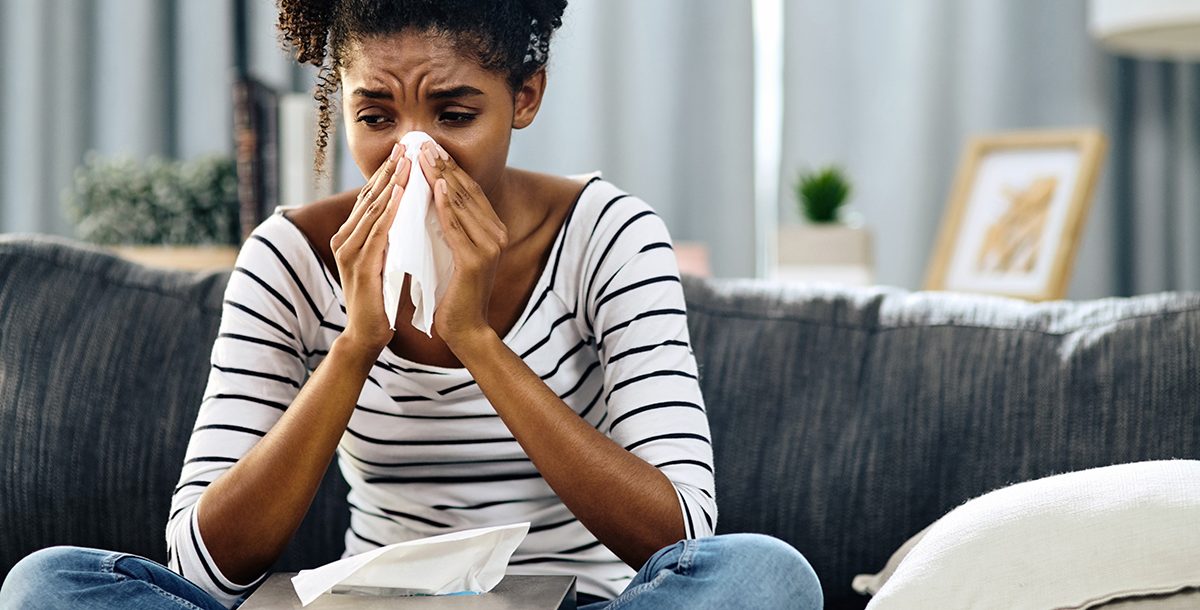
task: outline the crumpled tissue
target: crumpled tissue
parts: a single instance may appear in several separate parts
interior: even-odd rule
[[[527,535],[531,523],[523,523],[467,530],[394,544],[339,560],[315,569],[302,571],[292,578],[292,584],[303,606],[307,606],[325,593],[335,590],[383,595],[445,595],[457,593],[483,593],[491,590],[503,579],[510,557]]]
[[[433,203],[432,186],[423,173],[418,158],[422,144],[434,139],[424,132],[415,131],[404,134],[399,143],[405,146],[405,155],[411,162],[411,172],[396,215],[388,233],[388,245],[383,274],[383,291],[384,305],[390,328],[395,331],[397,310],[400,301],[405,274],[412,277],[408,296],[415,307],[412,322],[414,327],[431,337],[434,313],[438,301],[444,294],[453,270],[452,253],[446,240]]]

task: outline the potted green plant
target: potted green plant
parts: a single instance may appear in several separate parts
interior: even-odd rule
[[[800,205],[801,214],[810,222],[821,224],[838,222],[840,215],[840,211],[847,201],[852,189],[850,182],[841,170],[835,166],[830,166],[820,170],[799,174],[795,187],[796,198]]]
[[[76,170],[72,184],[64,193],[63,202],[68,216],[75,225],[77,237],[85,241],[110,247],[125,258],[149,265],[193,270],[233,266],[240,236],[238,216],[237,181],[234,162],[226,156],[207,156],[188,161],[179,161],[151,158],[141,164],[128,157],[106,158],[89,152],[83,165]]]
[[[853,190],[851,182],[842,170],[834,165],[799,173],[794,184],[794,194],[800,215],[806,222],[781,226],[778,234],[776,275],[782,279],[867,284],[874,281],[870,233],[860,220],[842,212]]]

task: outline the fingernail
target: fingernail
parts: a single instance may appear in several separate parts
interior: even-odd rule
[[[394,161],[396,158],[399,151],[400,143],[395,143],[393,147],[389,156],[389,161]]]
[[[448,184],[446,180],[440,179],[438,182],[438,187],[440,191],[441,191],[443,195],[448,195]]]
[[[436,145],[439,157],[443,160],[449,160],[450,158],[447,152],[440,145]]]

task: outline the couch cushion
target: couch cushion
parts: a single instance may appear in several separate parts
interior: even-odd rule
[[[0,236],[0,432],[0,578],[25,554],[50,545],[67,544],[127,551],[165,562],[164,529],[171,497],[207,378],[209,357],[217,330],[227,272],[198,274],[151,270],[70,241],[44,237]],[[332,470],[325,480],[333,492],[321,494],[302,532],[279,564],[284,567],[308,567],[340,556],[347,516],[341,477]]]
[[[1200,545],[1200,460],[1166,460],[1132,463],[1078,471],[1015,484],[977,497],[954,509],[900,548],[910,547],[902,558],[899,550],[887,563],[899,562],[892,574],[857,576],[853,587],[875,591],[869,610],[923,610],[927,608],[1091,608],[1115,600],[1163,596],[1200,587],[1200,569],[1195,558]]]
[[[688,280],[689,323],[713,434],[720,532],[751,531],[777,535],[805,554],[822,580],[829,608],[861,608],[867,601],[849,588],[855,574],[878,570],[902,542],[958,504],[996,488],[1061,472],[1142,460],[1200,458],[1200,294],[1163,294],[1124,299],[1036,304],[998,298],[909,292],[880,288],[862,289]]]
[[[829,608],[862,607],[867,602],[848,587],[855,574],[877,570],[901,542],[961,502],[1004,485],[1061,472],[1145,459],[1200,458],[1200,294],[1167,294],[1079,303],[1030,304],[1002,299],[870,289],[795,286],[687,278],[689,324],[714,438],[720,532],[767,532],[789,541],[809,558],[824,584]],[[227,275],[146,270],[67,240],[0,236],[0,457],[0,577],[26,553],[46,545],[75,544],[137,552],[162,561],[167,507],[203,390]],[[348,519],[342,480],[333,469],[280,567],[295,570],[337,558]]]

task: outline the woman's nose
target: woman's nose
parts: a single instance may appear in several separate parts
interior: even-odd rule
[[[397,122],[396,132],[395,136],[397,141],[406,134],[415,131],[417,131],[429,133],[429,126],[419,122]]]

